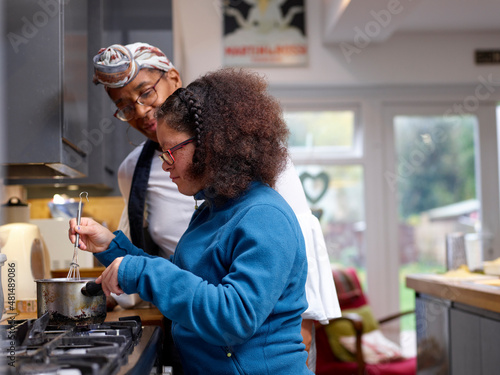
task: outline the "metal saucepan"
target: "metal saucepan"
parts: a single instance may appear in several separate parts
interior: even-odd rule
[[[49,324],[58,326],[69,325],[77,325],[96,324],[104,322],[106,315],[106,297],[102,291],[100,284],[95,284],[95,278],[81,278],[80,280],[63,278],[56,278],[52,279],[42,279],[36,280],[37,286],[37,314],[39,318],[47,311],[50,316]]]

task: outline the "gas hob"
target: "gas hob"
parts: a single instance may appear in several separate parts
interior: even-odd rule
[[[107,322],[91,325],[54,327],[46,324],[46,318],[42,317],[38,319],[16,321],[11,319],[7,325],[0,326],[0,345],[4,354],[0,360],[0,374],[33,375],[115,375],[150,374],[155,365],[156,359],[161,346],[161,327],[149,326],[142,327],[140,317],[125,317],[115,322]]]

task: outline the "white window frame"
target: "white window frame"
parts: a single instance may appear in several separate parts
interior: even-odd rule
[[[293,162],[297,164],[316,164],[343,165],[348,164],[352,161],[358,162],[362,158],[363,144],[362,128],[360,120],[360,105],[356,105],[351,103],[343,105],[336,103],[317,103],[313,105],[288,106],[284,112],[311,112],[348,111],[353,112],[354,118],[353,140],[353,147],[330,147],[326,146],[304,147],[290,147],[290,154]]]

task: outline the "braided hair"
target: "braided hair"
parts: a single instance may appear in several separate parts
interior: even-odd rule
[[[202,136],[203,124],[201,102],[191,90],[184,88],[179,88],[169,97],[157,111],[156,116],[159,119],[164,119],[172,129],[182,132],[186,132],[191,136],[196,138],[196,147],[193,159],[193,165],[190,172],[191,176],[198,176],[203,174],[205,164],[203,161],[204,150],[201,146],[202,142]]]
[[[273,186],[279,174],[286,166],[288,129],[283,119],[281,108],[277,100],[267,93],[267,85],[263,78],[252,72],[242,69],[225,68],[205,75],[196,80],[185,88],[178,89],[166,100],[157,112],[159,126],[168,126],[174,130],[186,133],[196,138],[196,147],[191,168],[188,173],[195,178],[203,178],[205,196],[214,198],[216,205],[243,194],[251,182],[258,181]]]
[[[202,113],[200,104],[193,92],[188,89],[184,89],[180,88],[178,94],[180,99],[186,106],[189,117],[195,125],[196,139],[196,143],[198,147],[201,143],[201,139],[200,135],[202,130],[202,126],[203,121],[201,117]]]

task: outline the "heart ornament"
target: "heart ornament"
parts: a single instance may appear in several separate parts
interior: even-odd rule
[[[313,204],[317,203],[326,193],[329,183],[329,176],[325,172],[321,172],[314,176],[307,172],[303,172],[299,176],[307,199]]]

